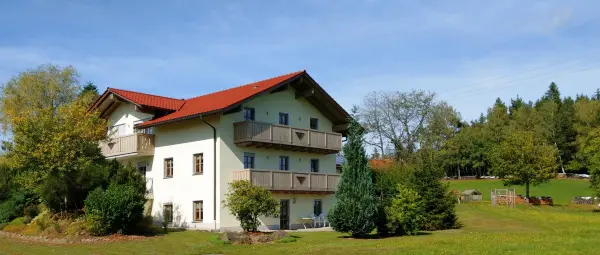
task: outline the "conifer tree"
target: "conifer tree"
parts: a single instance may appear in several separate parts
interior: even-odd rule
[[[355,237],[368,234],[375,229],[375,220],[377,211],[374,186],[371,171],[368,167],[368,161],[363,144],[363,138],[364,130],[355,119],[351,119],[349,127],[348,140],[346,144],[343,148],[343,152],[346,159],[343,169],[342,176],[336,194],[337,203],[330,209],[328,217],[330,224],[335,231],[348,233]]]

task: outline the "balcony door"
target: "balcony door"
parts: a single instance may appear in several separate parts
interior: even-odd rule
[[[118,137],[125,136],[126,134],[126,128],[125,124],[118,124],[120,125],[115,125],[110,127],[109,134],[107,134],[111,137]]]
[[[290,201],[286,199],[282,199],[284,200],[280,200],[280,209],[279,213],[280,225],[280,229],[283,230],[288,230],[290,226],[290,219],[289,215],[290,209]]]

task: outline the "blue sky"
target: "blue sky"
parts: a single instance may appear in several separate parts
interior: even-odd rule
[[[372,90],[407,91],[413,88],[433,91],[458,109],[466,120],[474,119],[491,105],[496,97],[508,100],[518,94],[526,100],[538,98],[551,81],[556,81],[564,95],[590,94],[600,86],[600,2],[596,1],[357,1],[172,1],[26,1],[0,1],[0,81],[4,82],[20,71],[46,63],[74,66],[79,70],[83,81],[94,81],[102,91],[108,86],[181,98],[186,98],[282,74],[304,69],[348,110],[353,104],[360,104],[364,95]]]

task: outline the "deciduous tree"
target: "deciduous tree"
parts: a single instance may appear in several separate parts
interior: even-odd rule
[[[493,148],[491,156],[494,173],[502,178],[506,185],[522,185],[526,187],[526,196],[529,197],[530,193],[530,185],[537,185],[541,183],[546,182],[555,177],[555,170],[557,166],[557,151],[554,146],[545,144],[542,140],[536,138],[533,132],[529,131],[517,131],[519,130],[508,133],[506,139]]]

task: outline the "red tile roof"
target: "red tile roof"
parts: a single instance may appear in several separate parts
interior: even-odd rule
[[[226,109],[254,96],[277,86],[306,72],[303,70],[272,78],[229,89],[208,94],[188,99],[178,99],[148,94],[119,89],[109,88],[96,102],[90,109],[90,111],[98,107],[107,96],[112,93],[131,102],[145,107],[156,108],[169,111],[167,115],[139,124],[138,127],[144,127],[153,126],[161,123],[174,121],[204,114],[215,112]]]
[[[235,105],[260,93],[270,89],[280,84],[305,72],[304,70],[272,78],[225,90],[187,99],[181,108],[174,112],[156,119],[139,124],[138,127],[146,127],[156,125],[160,123],[168,122],[222,110]]]
[[[185,102],[185,100],[166,97],[161,96],[118,89],[108,88],[107,90],[97,101],[91,108],[92,109],[96,108],[105,97],[111,93],[113,93],[125,99],[141,106],[156,108],[175,111],[179,109]]]

